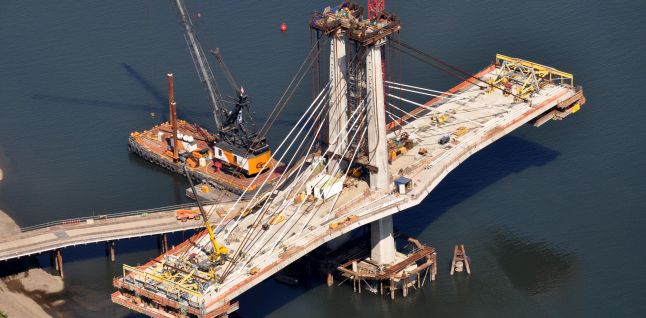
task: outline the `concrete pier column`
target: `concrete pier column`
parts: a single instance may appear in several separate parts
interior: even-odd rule
[[[347,68],[345,36],[343,32],[340,30],[331,36],[330,47],[329,84],[329,101],[328,124],[328,130],[327,141],[332,151],[338,146],[337,153],[342,155],[346,149],[347,143],[346,137],[347,111],[347,85],[346,72]],[[328,169],[331,172],[337,170],[340,160],[332,159],[333,160]]]
[[[377,172],[370,172],[370,187],[380,190],[389,190],[390,177],[388,169],[388,160],[386,130],[385,103],[382,65],[381,48],[386,42],[383,39],[380,43],[367,47],[366,66],[367,94],[367,114],[369,163],[373,166],[377,167]]]
[[[162,253],[165,253],[169,251],[168,244],[168,234],[166,233],[162,234],[161,234],[160,238],[161,242],[161,247]]]
[[[109,241],[107,242],[108,246],[108,253],[112,262],[115,262],[115,242],[113,241]]]
[[[55,270],[56,273],[58,273],[58,264],[56,256],[56,252],[54,249],[50,255],[51,268]]]
[[[393,223],[392,216],[388,216],[386,217],[371,223],[371,259],[375,262],[382,265],[391,264],[395,261],[395,255],[396,251],[393,233]]]
[[[61,249],[57,249],[54,251],[55,257],[56,268],[57,270],[59,275],[63,280],[64,278],[63,263],[62,258],[62,254]]]

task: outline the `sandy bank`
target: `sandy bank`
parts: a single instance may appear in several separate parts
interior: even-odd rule
[[[60,277],[51,275],[44,270],[36,267],[16,274],[11,274],[0,278],[0,310],[10,318],[17,317],[62,317],[62,315],[57,314],[53,304],[60,302],[56,296],[61,294],[64,288],[63,280]],[[0,236],[9,236],[20,233],[20,229],[13,219],[0,209]],[[7,268],[2,268],[2,272],[17,272],[37,265],[35,260],[26,260],[24,261],[7,261],[1,265]],[[0,182],[3,177],[3,173],[0,168]]]
[[[41,268],[31,268],[29,270],[0,278],[0,311],[8,315],[8,317],[63,317],[56,314],[50,314],[47,312],[56,313],[55,309],[53,305],[56,294],[62,293],[64,286],[63,282],[60,277],[51,275]],[[0,210],[0,235],[12,235],[20,232],[19,228],[13,219]],[[2,266],[8,267],[1,270],[10,272],[19,271],[28,266],[35,266],[32,264],[24,264],[17,261],[2,263]]]
[[[0,279],[0,309],[10,317],[58,317],[53,306],[55,295],[63,292],[64,284],[60,277],[51,275],[42,269],[38,268],[34,268],[27,271]]]

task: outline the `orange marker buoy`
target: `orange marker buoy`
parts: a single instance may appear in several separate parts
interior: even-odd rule
[[[285,32],[287,31],[287,27],[286,23],[283,22],[280,27],[281,32]]]

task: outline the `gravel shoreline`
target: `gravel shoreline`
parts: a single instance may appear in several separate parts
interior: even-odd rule
[[[3,274],[0,278],[0,311],[10,318],[17,317],[32,317],[36,318],[59,317],[63,316],[56,313],[54,302],[49,301],[53,296],[62,292],[64,288],[63,280],[59,277],[50,274],[41,268],[39,268],[35,259],[21,261],[11,261],[3,262],[2,269]],[[0,236],[10,236],[19,233],[20,229],[13,219],[0,209]],[[3,173],[0,168],[0,182],[3,178]],[[25,270],[17,273],[15,271]]]

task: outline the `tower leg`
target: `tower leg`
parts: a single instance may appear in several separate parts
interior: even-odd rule
[[[378,172],[370,172],[370,187],[380,190],[389,190],[390,177],[388,169],[388,160],[386,130],[385,105],[383,75],[381,53],[381,47],[385,42],[385,40],[378,45],[367,47],[366,66],[367,92],[368,97],[367,102],[368,147],[369,151],[368,155],[370,164],[378,168]]]
[[[339,154],[343,154],[346,150],[347,142],[346,138],[347,110],[348,103],[347,100],[346,72],[347,68],[346,53],[346,49],[344,37],[344,33],[339,30],[332,37],[330,43],[329,105],[328,120],[328,128],[327,143],[329,144],[331,151],[335,151]],[[331,159],[332,163],[328,167],[331,174],[339,168],[340,159]]]

